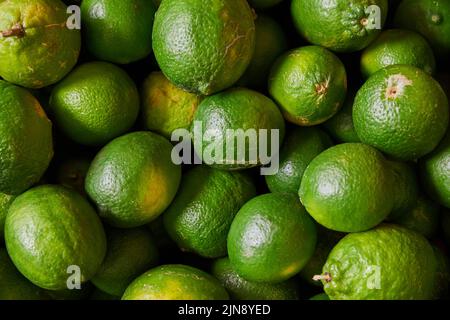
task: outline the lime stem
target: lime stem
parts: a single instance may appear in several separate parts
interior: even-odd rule
[[[22,25],[18,23],[19,24],[14,25],[11,29],[3,31],[1,31],[1,35],[6,38],[7,37],[11,37],[15,36],[19,38],[23,37],[25,34],[25,30]]]
[[[312,279],[315,281],[319,281],[324,280],[328,283],[332,281],[332,278],[330,273],[326,272],[322,275],[314,275]]]

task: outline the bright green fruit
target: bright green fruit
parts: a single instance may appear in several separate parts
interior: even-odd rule
[[[222,258],[214,261],[212,268],[212,273],[221,283],[227,290],[232,300],[298,300],[298,291],[293,280],[290,280],[275,284],[260,282],[255,282],[247,281],[236,273],[232,268],[228,258]]]
[[[228,300],[228,295],[226,291],[215,278],[203,271],[189,266],[181,265],[164,265],[153,269],[145,273],[132,282],[123,295],[122,300]]]
[[[66,159],[58,166],[57,171],[57,179],[58,183],[64,186],[72,188],[81,194],[85,196],[85,187],[84,189],[85,182],[85,178],[92,160],[86,157],[71,157]]]
[[[285,118],[289,121],[296,124],[304,126],[310,126],[322,123],[332,117],[342,106],[345,98],[347,87],[347,78],[345,68],[339,58],[326,49],[318,46],[306,46],[288,52],[279,58],[272,68],[269,78],[269,92],[282,109]]]
[[[319,128],[315,127],[305,128],[307,127],[296,127],[288,134],[280,151],[279,160],[279,169],[277,173],[273,175],[266,175],[265,179],[269,189],[272,192],[289,192],[297,194],[299,189],[303,174],[306,168],[313,159],[319,154],[333,144],[328,135]]]
[[[395,65],[384,68],[373,74],[359,90],[355,99],[353,114],[353,119],[356,131],[361,141],[377,148],[385,153],[400,159],[407,160],[416,159],[430,152],[435,148],[446,132],[449,120],[449,108],[446,95],[438,83],[432,77],[422,70],[412,66],[402,65]]]
[[[305,0],[292,0],[291,11],[295,25],[302,36],[310,42],[314,44],[323,46],[337,52],[351,52],[360,50],[366,47],[376,38],[384,24],[386,19],[388,8],[388,0],[343,0],[327,1]]]
[[[26,90],[17,86],[12,85],[5,81],[0,80],[0,193],[13,194],[17,194],[23,192],[38,181],[42,176],[46,170],[53,156],[52,126],[44,111],[37,100]]]
[[[450,285],[450,263],[449,259],[439,247],[433,246],[433,248],[437,262],[437,269],[436,280],[435,293],[434,298],[437,299],[442,298],[449,293]]]
[[[436,63],[433,51],[426,40],[419,34],[408,30],[396,29],[391,29],[382,32],[378,38],[368,47],[363,52],[361,58],[361,70],[363,75],[367,78],[379,70],[390,65],[402,64],[415,66],[430,74],[434,74]]]
[[[97,154],[90,167],[86,177],[85,188],[92,200],[97,204],[100,215],[109,223],[114,226],[128,228],[140,226],[152,221],[166,209],[173,199],[180,183],[181,173],[181,168],[173,163],[171,157],[172,144],[160,135],[149,132],[135,132],[115,139],[107,145]]]
[[[408,211],[396,219],[392,220],[396,223],[405,227],[409,229],[417,232],[428,238],[434,236],[438,228],[440,217],[440,207],[436,203],[429,200],[423,196],[420,196],[416,201],[415,205]]]
[[[216,168],[225,169],[244,169],[259,165],[265,156],[270,159],[278,151],[278,147],[273,154],[271,149],[277,145],[281,145],[285,131],[285,124],[282,116],[276,104],[269,98],[258,92],[243,88],[233,88],[206,98],[201,103],[194,116],[194,124],[191,128],[191,133],[194,139],[194,147],[197,155],[202,155],[203,162]],[[267,143],[264,153],[259,142],[262,136],[266,137]],[[250,131],[249,139],[244,139],[243,135],[249,130],[256,130],[254,140]],[[278,137],[272,134],[278,132]],[[268,130],[265,133],[259,130]],[[231,135],[228,130],[233,130]],[[243,139],[239,139],[239,133]],[[204,138],[208,135],[210,139]]]
[[[403,0],[397,9],[395,17],[395,24],[399,27],[413,30],[421,34],[429,41],[436,53],[444,58],[450,51],[450,18],[450,2],[447,0]]]
[[[113,296],[121,296],[129,284],[137,277],[152,267],[156,265],[158,258],[158,251],[152,238],[148,230],[144,228],[137,228],[133,229],[106,229],[108,247],[106,256],[100,268],[96,274],[91,280],[94,285],[101,290]]]
[[[115,1],[93,0],[82,0],[81,13],[82,29],[84,33],[86,44],[88,49],[96,58],[116,63],[126,64],[143,58],[150,54],[152,50],[152,31],[154,15],[156,10],[154,2],[146,0],[125,0]]]
[[[421,174],[425,189],[430,196],[444,206],[450,209],[450,129],[444,138],[433,152],[420,160]]]
[[[0,247],[0,300],[43,300],[50,299],[46,295],[44,290],[34,285],[21,275],[12,262],[9,257],[6,250]]]
[[[91,62],[79,66],[54,88],[50,100],[50,108],[57,124],[65,134],[78,143],[88,145],[102,145],[126,132],[134,123],[138,115],[139,109],[139,93],[134,83],[127,73],[115,65],[104,62]]]
[[[171,137],[173,131],[177,129],[189,129],[198,106],[203,97],[188,92],[181,89],[172,84],[161,72],[153,72],[145,80],[141,90],[141,101],[143,122],[147,128],[160,134],[167,138]]]
[[[284,0],[249,0],[249,4],[254,8],[259,9],[266,9],[274,6],[282,2]]]
[[[333,138],[337,141],[344,143],[361,142],[355,130],[352,116],[354,99],[356,94],[356,90],[350,89],[348,93],[342,108],[330,119],[324,123],[324,126]]]
[[[435,255],[431,246],[425,238],[419,234],[402,227],[394,225],[383,224],[369,231],[349,234],[342,239],[332,250],[323,269],[322,280],[326,294],[333,300],[396,300],[427,299],[433,298],[436,283],[435,281],[437,266]]]
[[[323,293],[319,293],[321,294],[318,294],[310,298],[309,300],[330,300],[327,294]]]
[[[255,29],[253,13],[246,0],[210,0],[206,6],[204,0],[163,0],[156,14],[153,32],[153,47],[155,56],[162,71],[173,84],[186,90],[205,95],[209,95],[230,87],[242,76],[249,64],[254,51],[255,39]]]
[[[255,22],[256,31],[255,50],[251,62],[243,76],[242,76],[238,82],[239,85],[260,88],[265,88],[270,69],[275,61],[287,48],[287,39],[280,25],[273,19],[270,16],[259,14]]]
[[[169,234],[182,250],[194,252],[204,257],[214,258],[226,255],[227,251],[227,237],[230,226],[237,212],[247,201],[256,195],[255,187],[250,178],[239,172],[222,171],[204,166],[198,166],[187,172],[183,178],[179,192],[172,203],[164,214],[164,225]]]
[[[16,198],[10,206],[5,225],[5,238],[6,246],[13,262],[22,274],[35,284],[43,288],[53,290],[61,290],[67,287],[67,282],[70,275],[70,266],[78,266],[81,274],[81,281],[85,282],[92,278],[98,270],[106,253],[106,241],[103,227],[96,213],[87,201],[77,193],[64,187],[49,185],[44,185],[29,190]]]
[[[0,57],[0,76],[10,82],[29,88],[41,88],[55,83],[64,77],[73,67],[77,62],[81,44],[80,30],[70,29],[66,26],[66,22],[70,21],[69,16],[66,12],[66,7],[60,0],[10,0],[8,1],[0,1]]]
[[[14,199],[14,196],[9,195],[2,193],[0,193],[0,243],[3,242],[4,236],[4,226],[6,218],[7,213],[10,205]]]
[[[316,243],[316,228],[313,221],[309,216],[294,194],[284,193],[275,193],[262,195],[252,199],[241,208],[232,223],[228,237],[228,253],[232,267],[240,276],[249,281],[277,283],[286,280],[299,272],[313,255]]]
[[[384,220],[394,207],[393,186],[393,175],[389,165],[381,153],[369,146],[358,143],[346,143],[329,148],[316,157],[309,165],[304,173],[299,192],[300,199],[308,212],[318,223],[330,229],[345,232],[358,232],[372,228]]]

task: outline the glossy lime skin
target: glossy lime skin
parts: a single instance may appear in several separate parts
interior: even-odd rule
[[[233,88],[205,98],[200,104],[194,116],[194,122],[191,128],[191,134],[194,140],[194,148],[198,156],[202,155],[203,162],[215,168],[224,169],[245,169],[261,165],[261,154],[272,157],[271,151],[274,144],[281,145],[285,134],[285,123],[282,115],[276,104],[269,98],[259,92],[244,88]],[[228,130],[233,130],[232,134],[240,132],[244,134],[250,129],[255,133],[257,141],[246,139],[245,143],[229,134]],[[259,143],[262,135],[267,139],[266,151],[265,153]],[[203,136],[198,133],[198,123],[201,127]],[[278,132],[278,138],[272,134]],[[265,132],[259,130],[268,130]]]
[[[277,60],[272,68],[269,78],[269,91],[271,95],[281,108],[284,116],[288,121],[298,125],[307,126],[317,125],[329,119],[342,107],[345,97],[347,89],[347,77],[345,68],[339,58],[325,48],[317,46],[306,46],[289,51]]]
[[[323,269],[323,273],[328,272],[332,279],[330,282],[323,281],[326,294],[333,300],[400,300],[433,299],[437,264],[433,249],[426,239],[417,233],[396,225],[383,224],[374,229],[365,232],[348,234],[332,250]]]
[[[314,223],[294,194],[284,193],[272,193],[258,196],[249,201],[240,209],[231,226],[228,236],[228,254],[233,269],[243,278],[249,281],[277,283],[290,278],[299,272],[312,256],[316,243],[316,228]]]
[[[411,65],[419,68],[430,74],[434,74],[436,66],[434,54],[432,49],[424,37],[417,33],[412,31],[399,29],[390,29],[382,32],[377,39],[370,44],[363,52],[361,56],[361,69],[363,76],[367,78],[379,70],[390,65],[400,64]]]
[[[389,166],[382,154],[372,147],[359,143],[347,143],[334,146],[324,151],[313,160],[306,169],[300,186],[299,195],[301,201],[310,215],[321,225],[336,231],[347,232],[359,232],[372,228],[384,220],[392,210],[394,206],[393,187],[393,175]]]
[[[353,109],[353,119],[356,131],[362,142],[373,146],[385,153],[403,160],[413,160],[419,158],[432,151],[443,137],[447,129],[449,121],[449,109],[447,97],[439,84],[432,77],[422,70],[412,66],[402,65],[393,65],[380,70],[371,76],[360,89],[356,96]]]
[[[5,225],[5,240],[9,255],[19,271],[33,283],[43,288],[53,290],[61,290],[67,288],[68,272],[68,267],[74,265],[79,266],[81,274],[81,282],[85,282],[92,278],[98,270],[106,253],[106,240],[104,230],[99,218],[87,200],[74,191],[61,186],[51,185],[44,185],[29,190],[16,198],[10,206]]]
[[[216,279],[207,273],[196,268],[184,265],[164,265],[153,269],[145,273],[132,282],[123,295],[121,300],[228,300],[229,295]]]
[[[42,176],[46,170],[53,156],[52,124],[39,103],[29,92],[24,89],[1,80],[0,81],[0,192],[8,194],[18,194],[24,191],[37,182]]]
[[[288,192],[297,194],[300,186],[304,171],[311,161],[320,153],[332,145],[332,141],[324,131],[316,127],[297,127],[290,131],[287,135],[280,151],[279,160],[279,169],[277,173],[273,175],[269,175],[265,176],[266,183],[271,192]]]
[[[83,145],[102,146],[114,138],[123,134],[134,124],[139,112],[139,93],[133,81],[124,70],[110,63],[102,62],[91,62],[79,66],[73,71],[53,89],[50,99],[50,109],[57,125],[69,138]]]
[[[152,50],[152,32],[154,16],[156,8],[152,1],[144,0],[130,0],[114,1],[92,0],[83,0],[81,7],[82,28],[87,46],[88,50],[98,59],[121,64],[125,64],[142,59],[149,55]]]
[[[382,28],[386,19],[388,8],[388,0],[339,0],[330,2],[328,1],[304,0],[293,0],[291,6],[291,13],[296,27],[302,36],[310,42],[314,44],[323,46],[337,52],[352,52],[361,50],[370,44],[381,31],[374,25],[377,20]],[[373,5],[379,6],[380,11],[379,16],[369,7]]]
[[[100,216],[113,226],[125,228],[139,227],[155,219],[169,206],[177,191],[181,177],[181,168],[173,163],[171,157],[172,144],[167,140],[156,134],[149,132],[134,132],[113,140],[96,155],[87,173],[85,184],[86,191],[90,197],[97,205]]]
[[[254,51],[255,39],[255,29],[253,13],[246,0],[210,0],[206,6],[203,0],[164,0],[156,13],[153,31],[153,48],[156,59],[162,71],[172,83],[183,89],[204,95],[209,95],[230,87],[242,76],[249,64]]]
[[[238,275],[233,269],[228,258],[222,258],[215,261],[212,266],[212,273],[226,289],[230,295],[230,298],[234,300],[299,300],[298,290],[294,281],[290,280],[275,284],[260,282],[254,282],[248,281]]]
[[[445,207],[450,208],[450,130],[449,130],[436,149],[428,155],[420,160],[421,179],[428,194],[435,200]]]
[[[227,236],[232,222],[239,209],[249,200],[256,195],[255,186],[249,177],[242,173],[223,171],[203,166],[199,166],[190,170],[184,175],[179,192],[163,216],[165,228],[171,237],[183,251],[191,251],[204,257],[213,258],[224,256],[227,252]]]
[[[0,37],[0,76],[7,81],[28,88],[42,88],[58,82],[72,69],[78,60],[81,44],[80,30],[74,29],[69,29],[66,25],[69,16],[66,12],[67,7],[60,0],[12,0],[0,2],[0,33],[9,30],[15,26],[22,26],[25,34],[21,37],[14,36],[10,37]]]
[[[91,280],[94,285],[101,290],[113,296],[121,296],[130,283],[137,277],[152,267],[154,267],[158,261],[158,250],[148,229],[142,228],[124,229],[116,229],[110,228],[106,230],[108,247],[106,256],[100,268],[93,279]]]
[[[395,17],[395,23],[397,27],[413,30],[423,35],[432,46],[436,54],[444,58],[447,56],[450,51],[450,39],[448,35],[450,31],[450,21],[448,17],[450,13],[450,3],[445,0],[437,0],[433,1],[423,0],[403,0],[397,9]]]

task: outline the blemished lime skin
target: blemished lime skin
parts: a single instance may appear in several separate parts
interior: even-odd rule
[[[256,31],[255,50],[251,62],[243,76],[239,80],[237,84],[243,86],[254,88],[265,88],[267,84],[267,79],[271,68],[276,59],[284,52],[287,50],[287,39],[280,25],[274,19],[267,15],[262,14],[258,14],[255,24]]]
[[[330,299],[327,294],[323,293],[322,293],[315,295],[308,300],[330,300]]]
[[[106,62],[91,62],[79,66],[73,71],[53,89],[50,99],[50,111],[53,116],[58,127],[69,137],[76,142],[85,145],[100,146],[125,133],[134,123],[139,113],[139,93],[132,79],[121,68]]]
[[[91,280],[94,285],[101,290],[113,296],[122,296],[125,290],[132,281],[144,272],[155,266],[158,261],[158,250],[150,233],[146,228],[123,229],[106,229],[108,247],[106,256],[100,268],[96,274]]]
[[[256,195],[255,187],[251,179],[244,174],[237,172],[222,171],[204,166],[198,166],[187,172],[183,177],[179,192],[163,216],[165,228],[170,236],[183,251],[190,251],[207,258],[217,258],[227,254],[227,236],[232,222],[239,209],[249,200]]]
[[[369,45],[376,37],[379,33],[385,22],[388,10],[388,0],[338,0],[330,2],[328,1],[304,0],[293,0],[291,6],[291,13],[296,27],[302,36],[310,42],[314,44],[323,46],[337,52],[349,52],[358,51]],[[373,5],[378,6],[379,12],[374,8]],[[379,23],[380,28],[375,24]]]
[[[25,278],[16,268],[10,259],[5,248],[0,248],[0,300],[45,300],[49,299],[44,290],[34,285]]]
[[[405,227],[409,229],[417,232],[428,238],[432,238],[437,232],[440,221],[440,206],[434,202],[429,200],[424,196],[422,195],[417,198],[414,206],[408,211],[399,217],[392,221],[396,223]]]
[[[49,290],[61,290],[67,288],[68,272],[70,266],[78,266],[80,270],[81,282],[85,282],[91,279],[99,269],[106,252],[106,239],[102,224],[96,213],[87,200],[73,190],[54,185],[44,185],[29,190],[16,198],[10,206],[5,225],[5,241],[8,252],[15,265],[23,275],[36,285]]]
[[[421,34],[426,38],[433,48],[436,54],[444,58],[447,56],[450,51],[450,37],[448,36],[450,32],[450,19],[448,19],[450,12],[450,3],[445,0],[437,0],[433,1],[425,0],[403,0],[397,9],[395,17],[395,23],[398,27],[412,30]]]
[[[228,258],[222,258],[215,261],[212,266],[212,273],[226,289],[230,295],[230,298],[234,300],[299,300],[299,295],[298,290],[294,281],[293,280],[289,280],[279,283],[274,284],[261,282],[254,282],[248,281],[238,275],[233,269]]]
[[[366,79],[377,71],[390,65],[402,64],[415,66],[430,74],[434,74],[436,66],[434,54],[432,49],[424,37],[417,33],[412,31],[399,29],[390,29],[382,32],[377,39],[370,44],[363,52],[361,56],[361,72]]]
[[[148,223],[155,219],[169,206],[177,191],[181,177],[181,168],[173,163],[171,159],[172,144],[163,137],[151,132],[134,132],[115,139],[104,147],[93,160],[86,177],[85,186],[86,191],[90,197],[97,205],[100,216],[106,220],[112,226],[124,228],[138,227]]]
[[[272,68],[269,78],[268,88],[271,95],[280,107],[286,120],[295,124],[303,126],[311,126],[319,124],[326,121],[336,114],[343,104],[347,90],[347,77],[345,68],[339,58],[325,48],[317,46],[304,46],[290,51],[279,57]]]
[[[149,55],[152,50],[152,32],[154,16],[156,8],[152,1],[144,0],[130,0],[114,1],[92,0],[83,0],[81,6],[81,13],[82,29],[84,33],[85,41],[89,52],[99,59],[121,64],[125,64],[142,59]]]
[[[210,0],[206,6],[204,0],[164,0],[156,13],[153,31],[153,48],[156,59],[162,71],[172,83],[185,90],[204,95],[209,95],[230,87],[243,75],[251,60],[254,51],[255,41],[255,32],[254,15],[246,0]]]
[[[145,273],[132,282],[123,295],[121,300],[228,300],[229,296],[225,289],[220,285],[219,281],[207,273],[199,269],[184,265],[164,265],[153,269]]]
[[[447,129],[449,121],[449,109],[447,97],[438,82],[433,79],[429,74],[418,68],[406,65],[393,65],[380,70],[371,76],[360,89],[356,96],[353,108],[353,118],[355,129],[361,141],[372,146],[389,155],[402,160],[413,160],[419,158],[432,151],[443,137]]]
[[[332,250],[323,269],[323,275],[326,279],[322,280],[325,292],[332,300],[413,300],[432,299],[434,295],[437,265],[435,255],[432,247],[422,235],[397,225],[383,224],[369,231],[357,233],[352,233],[344,237]]]
[[[14,196],[9,195],[2,193],[0,193],[0,244],[3,242],[4,238],[4,226],[6,218],[7,213],[10,205],[14,199]]]
[[[344,232],[359,232],[372,228],[381,222],[387,217],[394,207],[393,184],[395,180],[389,165],[381,153],[372,147],[359,143],[346,143],[329,148],[316,157],[305,170],[299,191],[300,200],[310,215],[321,225],[332,230]]]
[[[179,129],[189,129],[198,106],[202,100],[201,96],[185,91],[175,86],[166,78],[162,72],[153,72],[145,80],[141,89],[141,99],[142,117],[145,127],[170,139],[174,130]]]
[[[342,108],[331,118],[324,123],[323,125],[333,139],[339,142],[344,143],[352,143],[361,142],[355,130],[352,116],[354,99],[356,94],[356,90],[352,88],[348,92]]]
[[[37,182],[38,182],[48,167],[53,155],[52,125],[38,101],[26,90],[5,81],[0,80],[0,193],[13,194],[18,194],[24,191]]]
[[[327,148],[332,146],[332,142],[328,135],[322,129],[315,127],[295,127],[287,135],[280,151],[279,160],[279,169],[277,173],[273,175],[269,175],[265,176],[265,180],[270,191],[274,193],[277,192],[288,192],[297,194],[299,189],[303,174],[306,168],[315,157]]]
[[[317,238],[315,224],[293,193],[272,193],[258,196],[249,201],[240,209],[231,226],[228,236],[228,254],[233,269],[243,278],[249,281],[276,283],[286,280],[297,274],[313,255]]]
[[[435,150],[424,158],[420,159],[420,163],[421,179],[424,185],[426,192],[435,200],[445,207],[450,208],[450,129],[446,135]]]
[[[253,8],[258,9],[265,9],[270,8],[282,2],[284,0],[249,0],[249,3]]]
[[[271,150],[274,143],[281,145],[285,134],[285,123],[282,115],[276,104],[269,98],[258,92],[244,88],[233,88],[205,98],[200,104],[194,116],[194,124],[191,128],[191,134],[194,139],[194,148],[197,155],[202,155],[203,162],[213,167],[226,170],[245,169],[261,165],[261,147],[259,143],[261,135],[265,135],[267,141],[266,150],[267,157],[272,157]],[[254,149],[247,138],[242,146],[238,139],[226,132],[233,129],[232,133],[241,132],[245,134],[248,129],[256,131],[256,137],[258,144]],[[196,132],[196,122],[201,124],[203,136],[198,139],[199,132]],[[272,130],[278,130],[278,139],[272,135]],[[211,134],[210,140],[203,138]],[[230,146],[234,140],[233,150]],[[259,130],[267,130],[266,134]]]

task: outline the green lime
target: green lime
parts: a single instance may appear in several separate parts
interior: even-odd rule
[[[41,88],[56,83],[66,75],[74,66],[77,62],[81,44],[80,30],[72,29],[66,26],[70,16],[66,13],[67,7],[60,0],[36,0],[32,1],[16,0],[8,1],[0,1],[0,57],[0,76],[9,82],[30,88]]]
[[[413,30],[421,34],[429,41],[436,53],[444,58],[447,56],[450,51],[450,37],[448,36],[450,32],[450,19],[448,19],[450,12],[450,2],[447,0],[403,0],[397,9],[395,17],[395,24],[399,27]]]
[[[361,56],[361,70],[363,75],[367,78],[377,71],[390,65],[402,64],[415,66],[430,74],[434,74],[436,63],[433,51],[427,41],[420,34],[408,30],[396,29],[384,30],[380,35],[370,46],[365,49]]]
[[[176,197],[164,214],[164,226],[171,237],[183,251],[189,251],[194,252],[204,257],[214,258],[226,255],[227,251],[227,236],[232,222],[236,214],[245,203],[257,194],[255,188],[250,178],[243,174],[238,172],[222,171],[204,166],[197,166],[185,174]]]
[[[127,228],[141,226],[153,220],[165,210],[174,198],[180,182],[181,174],[181,168],[173,163],[171,157],[172,144],[160,135],[149,132],[135,132],[115,139],[103,148],[94,159],[86,176],[85,190],[98,207],[100,215],[109,223],[114,226]]]
[[[252,60],[246,71],[238,82],[239,85],[257,88],[265,88],[267,84],[267,80],[272,66],[275,61],[287,48],[287,40],[283,30],[277,22],[269,16],[261,14],[258,14],[255,24],[256,31],[255,38],[255,48]]]
[[[7,213],[10,205],[14,199],[14,196],[9,195],[2,193],[0,193],[0,243],[2,243],[4,239],[4,226],[6,218]]]
[[[17,86],[12,85],[5,81],[0,80],[0,171],[0,192],[8,194],[18,194],[24,191],[37,182],[38,182],[46,170],[53,156],[52,125],[38,101],[26,90]]]
[[[25,278],[16,268],[8,256],[6,249],[0,247],[0,300],[45,300],[49,299],[44,290],[34,285]]]
[[[429,299],[433,298],[437,265],[433,248],[423,236],[400,226],[384,224],[374,229],[364,232],[348,234],[332,250],[323,269],[322,280],[326,294],[333,300],[392,300]]]
[[[247,281],[236,273],[232,268],[228,258],[222,258],[214,261],[212,268],[212,273],[221,283],[227,290],[229,292],[231,299],[236,300],[299,300],[298,290],[294,281],[293,280],[289,280],[279,283],[274,284],[261,282],[255,282]]]
[[[142,59],[149,55],[152,50],[152,31],[154,15],[156,10],[154,2],[146,0],[128,0],[114,1],[92,0],[82,0],[81,13],[82,29],[84,33],[84,38],[88,49],[96,58],[116,63],[125,64]]]
[[[194,116],[194,122],[191,128],[191,133],[194,139],[194,147],[197,155],[201,155],[204,163],[220,169],[243,169],[253,167],[263,163],[263,157],[271,158],[279,151],[276,146],[280,145],[284,137],[285,125],[283,118],[276,104],[269,98],[258,92],[243,88],[234,88],[205,98],[199,106]],[[265,138],[268,143],[264,145],[260,141]]]
[[[72,188],[81,194],[85,196],[85,191],[84,187],[85,183],[85,178],[89,168],[91,162],[91,158],[77,156],[79,157],[71,157],[66,159],[58,166],[57,171],[57,179],[58,183],[64,186]]]
[[[416,159],[430,152],[435,148],[446,132],[449,120],[449,108],[447,98],[439,83],[432,78],[429,74],[413,66],[401,65],[393,65],[380,70],[371,76],[357,93],[353,109],[353,118],[356,131],[362,142],[373,146],[385,153],[400,159],[407,160]]]
[[[94,285],[101,290],[113,296],[121,296],[129,284],[138,276],[150,268],[155,266],[158,260],[158,251],[148,229],[142,228],[135,228],[133,229],[107,229],[106,232],[108,246],[106,256],[100,268],[96,274],[91,280]]]
[[[53,290],[60,290],[65,289],[70,281],[70,275],[74,276],[74,281],[78,280],[82,283],[91,279],[99,269],[106,252],[106,241],[103,227],[96,213],[87,201],[77,193],[64,187],[49,185],[44,185],[29,190],[16,198],[10,206],[5,225],[5,241],[8,252],[15,265],[23,275],[35,284],[43,288]],[[78,274],[79,279],[75,279]]]
[[[326,49],[318,46],[307,46],[289,51],[278,59],[272,68],[269,78],[269,91],[271,95],[280,106],[286,119],[291,122],[299,125],[308,126],[316,125],[324,122],[336,114],[343,104],[345,98],[347,87],[347,80],[346,71],[344,66],[337,56]]]
[[[249,281],[277,283],[290,278],[299,272],[313,255],[316,243],[316,228],[313,221],[309,216],[294,194],[286,193],[274,193],[261,195],[249,201],[240,209],[231,226],[228,236],[228,252],[232,267],[240,276]]]
[[[393,174],[386,160],[380,152],[369,146],[359,143],[346,143],[329,148],[320,154],[309,164],[304,173],[299,192],[300,199],[308,212],[319,224],[335,231],[350,232],[357,232],[367,230],[374,227],[385,219],[394,207],[393,185]]]
[[[316,295],[315,295],[310,298],[309,300],[330,300],[330,299],[326,293],[321,293]]]
[[[161,72],[153,72],[145,80],[141,90],[141,95],[142,115],[144,124],[147,128],[164,136],[169,139],[175,129],[189,129],[198,106],[203,97],[188,92],[181,89],[172,84]]]
[[[123,295],[122,300],[228,300],[228,295],[226,291],[215,278],[203,271],[189,266],[181,265],[164,265],[153,269],[145,273],[132,282]]]
[[[450,209],[450,129],[444,138],[433,152],[420,160],[421,176],[425,189],[430,196],[444,206]]]
[[[299,189],[303,174],[306,168],[315,157],[323,151],[332,145],[332,141],[324,131],[317,127],[296,127],[290,131],[287,135],[280,151],[279,160],[279,169],[277,173],[273,175],[268,175],[264,177],[270,192],[289,192],[297,194]]]
[[[254,51],[255,37],[254,15],[246,0],[210,0],[206,6],[204,0],[163,0],[156,14],[153,32],[153,48],[156,59],[162,71],[172,83],[183,89],[204,95],[209,95],[230,87],[242,76],[249,64]]]
[[[67,136],[78,143],[88,145],[103,145],[112,139],[126,132],[134,123],[139,113],[139,95],[135,84],[125,71],[112,64],[104,62],[92,62],[81,65],[73,71],[53,89],[50,99],[50,107],[56,123]]]
[[[274,6],[282,2],[284,0],[249,0],[249,4],[254,8],[259,9],[266,9]]]
[[[388,10],[388,0],[341,0],[327,1],[305,0],[292,0],[291,11],[294,22],[300,34],[310,42],[314,44],[323,46],[337,52],[351,52],[361,50],[370,44],[376,37],[379,33],[385,22]]]

